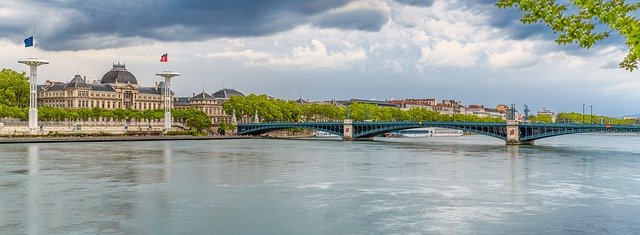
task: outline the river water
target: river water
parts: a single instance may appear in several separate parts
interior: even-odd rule
[[[482,136],[468,136],[453,138],[405,139],[386,139],[359,142],[260,139],[192,141],[28,144],[0,145],[0,234],[26,233],[31,234],[71,233],[162,234],[346,234],[427,233],[535,233],[608,233],[640,233],[640,135],[617,135],[579,134],[539,140],[534,146],[505,146],[502,141]]]

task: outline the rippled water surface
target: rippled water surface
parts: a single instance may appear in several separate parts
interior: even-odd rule
[[[458,138],[398,139],[358,142],[293,140],[236,140],[44,144],[0,145],[0,233],[76,233],[263,234],[426,233],[640,233],[640,135],[568,135],[537,141],[535,146],[504,146],[504,142],[481,136],[467,136]]]

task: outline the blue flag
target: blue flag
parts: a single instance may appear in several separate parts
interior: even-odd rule
[[[33,36],[31,36],[25,39],[24,40],[25,47],[32,47],[33,45]]]

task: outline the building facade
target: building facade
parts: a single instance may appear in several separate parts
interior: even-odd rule
[[[100,81],[96,81],[90,82],[84,77],[77,75],[68,83],[47,81],[44,85],[38,85],[38,105],[46,107],[73,108],[100,108],[112,110],[113,109],[137,109],[141,110],[152,109],[160,109],[164,107],[163,98],[164,91],[163,87],[163,83],[158,83],[153,87],[143,87],[139,85],[135,76],[125,68],[125,64],[113,64],[112,69],[105,74]]]
[[[178,97],[174,98],[174,108],[179,109],[196,109],[205,112],[211,119],[211,121],[214,126],[218,126],[222,123],[233,123],[234,121],[232,115],[234,114],[227,114],[223,108],[223,104],[233,96],[246,96],[237,90],[224,88],[216,92],[209,94],[204,91],[198,94],[194,94],[190,97]],[[244,116],[235,120],[235,122],[244,123],[251,122],[251,117]]]

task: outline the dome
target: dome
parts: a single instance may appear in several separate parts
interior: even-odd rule
[[[134,75],[126,69],[124,64],[121,64],[117,63],[119,64],[114,64],[112,69],[103,76],[101,80],[101,83],[105,84],[112,83],[122,83],[126,84],[129,83],[133,84],[137,84],[137,81]]]
[[[229,98],[233,96],[245,96],[244,94],[236,90],[232,89],[227,89],[225,88],[214,93],[211,95],[215,98]]]

